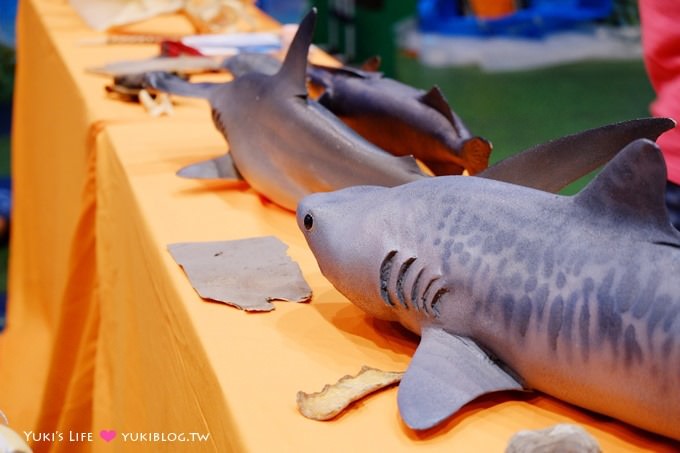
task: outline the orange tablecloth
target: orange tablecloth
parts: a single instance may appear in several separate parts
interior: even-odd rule
[[[540,395],[500,395],[475,402],[439,429],[424,433],[411,432],[398,418],[395,388],[371,397],[330,423],[305,420],[296,410],[295,397],[297,390],[314,391],[365,365],[394,370],[405,369],[418,341],[395,326],[371,320],[338,294],[322,276],[290,212],[262,203],[253,191],[182,180],[173,174],[180,166],[223,153],[226,145],[211,123],[207,105],[201,101],[179,100],[173,117],[152,119],[140,107],[106,98],[103,87],[107,80],[85,73],[83,68],[119,59],[152,56],[155,46],[82,47],[77,42],[97,34],[87,29],[64,0],[21,0],[19,20],[19,54],[13,138],[15,202],[12,230],[8,326],[0,338],[0,406],[17,432],[33,431],[29,439],[36,451],[53,450],[294,451],[502,451],[511,435],[522,429],[539,429],[562,421],[582,424],[598,439],[605,451],[670,451],[678,445]],[[274,234],[285,242],[315,292],[311,304],[276,303],[275,312],[254,315],[200,299],[165,248],[175,242],[235,239]],[[150,29],[189,31],[181,17],[168,16],[143,24]],[[99,436],[102,429],[117,436],[108,443]],[[209,437],[206,441],[191,437],[191,433]],[[176,440],[181,432],[187,442]]]

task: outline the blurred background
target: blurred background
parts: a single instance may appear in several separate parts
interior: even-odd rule
[[[296,23],[312,5],[318,8],[319,16],[315,38],[316,44],[348,64],[357,64],[377,54],[382,58],[382,71],[388,76],[422,89],[438,85],[471,131],[493,141],[492,162],[549,139],[614,122],[646,116],[653,94],[642,63],[637,2],[633,0],[257,0],[258,6],[283,23]],[[0,11],[0,216],[9,215],[11,102],[15,57],[14,24],[17,0],[2,0]],[[0,241],[0,329],[3,324],[6,280],[7,240]],[[584,179],[564,190],[567,194],[576,192],[589,178]]]
[[[382,58],[382,70],[386,75],[425,90],[437,84],[445,94],[450,104],[474,134],[482,135],[493,142],[492,163],[535,144],[567,134],[617,121],[649,116],[649,105],[654,95],[642,62],[637,2],[633,0],[402,0],[398,2],[383,0],[260,0],[261,7],[283,22],[297,22],[310,6],[316,6],[320,14],[314,41],[321,47],[351,64],[358,64],[376,54]],[[567,195],[577,192],[589,177],[564,190]]]
[[[12,93],[15,63],[15,20],[17,5],[17,0],[2,0],[2,7],[0,7],[0,224],[5,220],[4,226],[0,225],[0,330],[4,325],[8,248],[8,224],[11,204],[10,189],[11,184],[10,171],[10,133],[11,127]]]

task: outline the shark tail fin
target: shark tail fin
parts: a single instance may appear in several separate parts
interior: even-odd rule
[[[307,91],[306,82],[308,53],[312,40],[315,27],[317,12],[316,8],[312,8],[308,14],[303,19],[300,24],[287,53],[280,70],[275,76],[278,80],[278,88],[284,95],[307,96]]]

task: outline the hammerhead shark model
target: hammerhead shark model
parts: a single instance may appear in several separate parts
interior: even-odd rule
[[[361,309],[381,319],[396,321],[422,337],[398,390],[399,412],[407,425],[418,430],[433,427],[482,394],[504,390],[536,389],[577,405],[675,439],[680,439],[680,233],[671,226],[664,202],[666,171],[661,152],[652,141],[641,139],[626,146],[585,189],[571,198],[494,180],[475,177],[447,176],[427,179],[393,188],[364,186],[308,196],[299,203],[297,220],[324,274],[338,290]]]
[[[206,98],[211,104],[215,124],[229,142],[230,152],[220,157],[188,166],[177,172],[181,177],[244,179],[257,191],[286,209],[295,210],[298,201],[309,193],[331,191],[350,186],[367,184],[391,187],[429,177],[411,156],[395,157],[365,140],[317,102],[308,99],[306,83],[307,55],[313,32],[316,13],[313,9],[303,20],[279,71],[275,74],[247,73],[228,83],[191,83],[166,73],[148,73],[145,83],[159,90],[181,95]],[[513,182],[547,190],[544,183],[554,187],[557,181],[573,181],[608,161],[624,144],[641,137],[656,139],[658,135],[674,125],[673,120],[651,118],[626,122],[577,134],[535,147],[488,169],[490,178],[501,180],[512,178]],[[535,177],[534,171],[540,171],[541,177]]]

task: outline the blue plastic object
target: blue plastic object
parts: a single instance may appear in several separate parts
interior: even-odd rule
[[[12,47],[15,47],[15,24],[17,9],[17,0],[2,0],[0,10],[0,44]]]
[[[259,0],[255,3],[259,8],[280,22],[285,24],[290,23],[299,23],[308,8],[308,2],[305,0]]]
[[[533,0],[528,7],[513,14],[495,19],[483,19],[473,16],[464,16],[453,0],[420,0],[418,4],[419,25],[421,31],[453,35],[474,36],[497,36],[540,37],[552,32],[570,29],[592,21],[605,18],[610,15],[613,7],[613,0]]]

